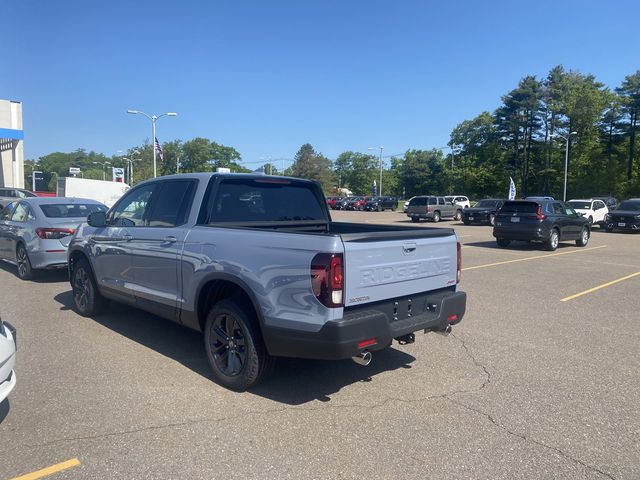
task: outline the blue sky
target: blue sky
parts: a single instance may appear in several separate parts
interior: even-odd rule
[[[458,123],[499,105],[500,97],[516,86],[519,79],[528,73],[543,77],[556,64],[593,75],[612,88],[640,68],[639,1],[439,2],[415,1],[163,1],[64,1],[4,0],[2,34],[3,65],[0,77],[0,97],[24,102],[25,158],[34,158],[54,151],[93,150],[110,155],[150,139],[150,124],[142,117],[125,114],[128,107],[154,113],[177,111],[179,116],[158,121],[158,138],[163,141],[204,136],[239,150],[245,162],[256,162],[262,157],[291,158],[302,144],[307,142],[332,159],[345,150],[366,151],[367,147],[384,145],[386,154],[402,153],[407,149],[446,146],[451,129]]]

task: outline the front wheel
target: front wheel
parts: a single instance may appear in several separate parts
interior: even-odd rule
[[[264,344],[255,315],[244,308],[234,299],[226,299],[217,303],[212,307],[207,316],[205,328],[205,349],[213,374],[214,380],[223,387],[236,391],[244,391],[256,385],[267,375],[274,363],[274,357],[269,355]]]
[[[547,250],[551,251],[555,251],[557,249],[559,242],[559,235],[558,230],[554,229],[552,229],[550,235],[550,236],[545,245]]]
[[[593,225],[593,218],[594,217],[590,216],[588,218],[589,225]]]
[[[106,305],[106,301],[99,291],[92,271],[87,260],[83,259],[76,262],[71,275],[72,291],[75,308],[79,314],[86,317],[90,317],[101,313]]]
[[[17,271],[18,277],[22,280],[30,280],[33,276],[33,271],[29,257],[25,247],[21,242],[17,248],[16,253],[17,267]]]
[[[580,235],[579,239],[576,240],[576,245],[580,247],[584,247],[588,244],[590,235],[589,236],[589,231],[587,228],[583,228]]]
[[[461,210],[457,210],[454,216],[454,220],[456,221],[460,221],[462,217],[462,213]]]

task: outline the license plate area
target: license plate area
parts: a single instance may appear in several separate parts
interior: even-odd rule
[[[619,221],[618,226],[623,227],[627,226],[626,225],[626,223],[624,222],[620,222]]]
[[[510,220],[511,223],[519,223],[520,221],[520,217],[511,217]]]

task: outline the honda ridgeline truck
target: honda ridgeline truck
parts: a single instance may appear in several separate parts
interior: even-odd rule
[[[83,316],[97,315],[108,299],[129,304],[204,333],[204,346],[216,381],[229,389],[242,391],[261,381],[277,356],[323,359],[353,359],[364,366],[371,361],[372,352],[389,347],[394,339],[401,344],[413,343],[415,331],[449,332],[465,315],[466,293],[458,291],[461,267],[460,245],[453,229],[332,222],[320,184],[302,179],[258,175],[201,173],[168,176],[146,181],[129,190],[108,212],[93,212],[77,231],[68,248],[69,271],[75,308]]]

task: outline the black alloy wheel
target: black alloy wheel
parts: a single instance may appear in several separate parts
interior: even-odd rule
[[[71,281],[74,304],[78,313],[83,316],[88,317],[101,313],[106,304],[106,300],[102,296],[98,290],[96,282],[91,269],[87,260],[83,259],[77,261],[73,268]]]
[[[24,244],[20,243],[17,248],[16,252],[16,256],[17,272],[19,278],[23,280],[28,280],[32,278],[33,274],[33,270]]]

